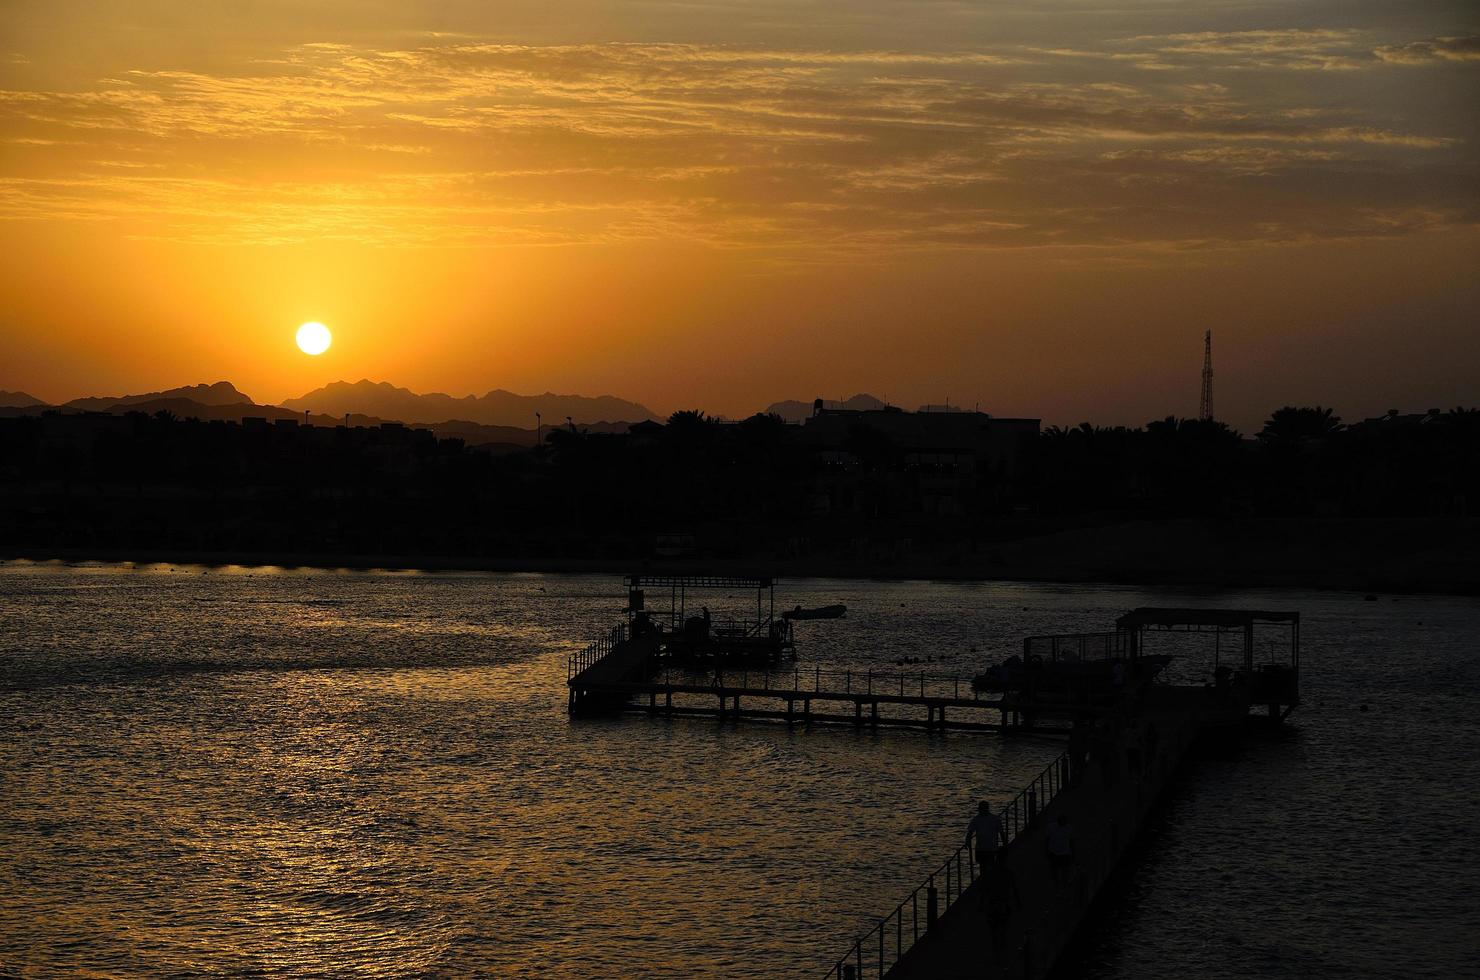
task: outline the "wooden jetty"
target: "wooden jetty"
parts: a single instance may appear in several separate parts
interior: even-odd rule
[[[1093,634],[1030,638],[1024,649],[1046,648],[1074,660],[1090,649],[1130,664],[1156,632],[1239,633],[1238,669],[1224,666],[1216,637],[1213,676],[1207,684],[1147,684],[1112,692],[1109,704],[1096,697],[1070,709],[1091,734],[1072,751],[1061,755],[1001,812],[1007,845],[987,879],[975,864],[970,841],[964,843],[913,892],[831,966],[827,978],[859,980],[869,977],[915,980],[990,978],[1037,980],[1050,976],[1157,804],[1203,738],[1241,733],[1253,719],[1251,709],[1267,706],[1266,723],[1279,724],[1299,702],[1299,613],[1142,608],[1118,619],[1119,640]],[[1046,852],[1046,831],[1063,816],[1071,829],[1074,851],[1067,869],[1054,873]],[[1268,626],[1284,633],[1286,652],[1256,663],[1255,632]],[[1066,706],[1036,704],[1020,691],[1019,707],[1028,713],[1061,712]]]
[[[1058,757],[1000,814],[1009,843],[992,873],[1003,878],[989,886],[965,843],[870,932],[859,939],[826,975],[839,980],[861,980],[866,977],[953,979],[1046,978],[1070,944],[1148,816],[1186,760],[1199,732],[1197,713],[1187,705],[1166,704],[1139,716],[1159,729],[1158,747],[1130,766],[1119,743],[1088,759],[1076,776],[1068,752]],[[1057,880],[1046,857],[1046,831],[1062,814],[1068,818],[1075,852],[1069,870]],[[1005,905],[1005,914],[995,914],[998,901]]]
[[[627,621],[568,661],[569,706],[573,715],[634,711],[670,716],[681,715],[776,719],[794,723],[840,723],[861,726],[911,726],[934,730],[995,730],[1024,722],[1022,715],[1004,707],[1003,700],[975,689],[969,675],[901,671],[804,669],[794,663],[791,622],[775,614],[774,580],[768,577],[659,574],[626,575]],[[711,622],[691,615],[693,594],[704,590],[755,591],[754,617]],[[667,612],[653,609],[651,599],[668,597]]]
[[[651,639],[603,641],[569,658],[568,673],[571,712],[576,715],[632,711],[655,715],[706,715],[724,718],[772,719],[804,724],[838,723],[872,727],[888,726],[921,727],[930,730],[999,730],[1005,725],[1021,724],[1021,716],[1004,710],[1002,699],[975,690],[968,676],[903,671],[733,668],[691,669],[661,662],[656,656],[656,642]]]
[[[1052,973],[1154,808],[1203,737],[1241,733],[1254,719],[1253,708],[1267,708],[1266,723],[1279,724],[1299,702],[1300,632],[1298,612],[1144,608],[1119,617],[1114,632],[1031,637],[999,692],[985,692],[967,676],[901,672],[731,667],[720,661],[699,670],[664,655],[663,639],[650,633],[630,637],[627,623],[568,660],[568,684],[573,715],[633,711],[657,715],[703,714],[723,718],[764,718],[796,723],[918,726],[932,731],[1070,731],[1070,750],[1057,758],[1000,813],[1007,845],[985,880],[967,841],[831,965],[828,980],[998,978],[1041,980]],[[1212,634],[1213,652],[1205,679],[1168,684],[1158,673],[1167,660],[1157,634]],[[1074,851],[1068,869],[1051,870],[1045,847],[1047,829],[1062,817],[1069,821]],[[1255,632],[1279,632],[1284,654],[1269,642],[1261,659]],[[1108,662],[1109,668],[1084,669],[1094,658]],[[1223,660],[1223,638],[1231,634],[1228,663]]]

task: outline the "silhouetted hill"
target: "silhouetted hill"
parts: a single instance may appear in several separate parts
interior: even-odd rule
[[[420,394],[387,383],[362,380],[355,383],[335,382],[297,398],[283,401],[284,407],[340,415],[353,412],[400,420],[409,424],[428,424],[460,419],[486,425],[533,428],[536,412],[541,413],[547,426],[563,423],[568,415],[578,423],[613,422],[638,422],[657,417],[643,405],[609,396],[594,397],[549,393],[527,396],[498,389],[481,396],[454,397],[443,393]]]
[[[181,419],[221,420],[238,421],[245,417],[302,419],[302,414],[273,406],[257,405],[236,391],[237,400],[230,403],[215,404],[198,401],[193,398],[163,393],[156,396],[127,396],[120,398],[92,397],[80,398],[55,407],[38,401],[31,404],[12,406],[0,402],[0,417],[34,416],[49,413],[68,415],[92,412],[119,415],[136,412],[151,415],[160,412],[167,412]],[[321,416],[315,424],[342,425],[344,419]],[[218,386],[201,385],[174,391],[214,389]],[[362,420],[353,424],[378,424],[379,420]]]
[[[186,399],[197,404],[211,406],[223,406],[237,404],[252,404],[252,399],[229,382],[222,381],[212,384],[201,384],[142,394],[119,396],[95,396],[78,398],[64,403],[63,407],[86,411],[108,411],[126,406],[132,407],[140,404],[172,399]]]
[[[161,412],[167,412],[179,418],[195,418],[205,420],[221,419],[239,421],[245,416],[274,418],[279,417],[294,417],[294,413],[268,406],[260,406],[248,401],[219,405],[209,404],[182,397],[162,397],[120,404],[110,409],[112,414],[123,414],[127,412],[139,412],[152,415]]]
[[[28,408],[45,406],[46,403],[24,392],[0,391],[0,408]]]
[[[247,400],[228,404],[209,404],[182,397],[162,397],[154,399],[121,404],[111,409],[112,414],[123,414],[127,412],[139,412],[151,415],[164,411],[182,419],[188,419],[240,421],[248,417],[264,418],[269,420],[286,419],[304,420],[304,414],[275,406],[255,404]],[[335,419],[328,416],[321,416],[311,424],[330,425],[343,424],[343,418]],[[379,420],[366,420],[357,424],[378,424]]]
[[[536,430],[516,427],[487,425],[465,420],[447,420],[425,426],[442,438],[460,438],[469,446],[515,446],[527,448],[536,445]]]
[[[117,407],[112,413],[139,412],[151,415],[164,411],[180,419],[221,420],[240,422],[246,418],[262,418],[270,421],[293,420],[303,424],[330,428],[346,424],[344,415],[308,414],[274,405],[260,405],[247,402],[225,405],[206,405],[184,398],[161,398]],[[499,445],[534,446],[536,439],[536,430],[502,426],[489,426],[467,421],[452,420],[422,425],[442,438],[460,438],[470,446]],[[377,427],[387,423],[405,421],[351,413],[348,422],[351,427]],[[592,427],[594,431],[625,431],[625,424],[619,428],[603,426]]]
[[[151,415],[163,412],[180,419],[241,422],[245,418],[261,418],[270,421],[293,420],[303,424],[333,428],[346,424],[346,413],[350,427],[376,427],[392,422],[431,429],[439,438],[460,438],[469,446],[500,447],[532,447],[537,441],[537,430],[532,426],[489,424],[468,419],[443,418],[432,421],[359,412],[305,413],[302,409],[254,403],[228,382],[196,385],[148,395],[79,398],[55,407],[20,392],[0,392],[0,418],[32,416],[51,411],[67,414],[101,412],[119,415],[135,412]],[[582,422],[579,429],[589,433],[627,433],[629,420]],[[565,427],[564,416],[552,418],[555,413],[548,410],[546,430]],[[588,402],[627,404],[615,399],[583,399]],[[468,400],[448,399],[460,407]]]
[[[813,413],[813,401],[786,400],[769,405],[764,413],[778,415],[787,422],[798,423],[810,418]],[[824,400],[825,408],[865,411],[886,408],[886,403],[866,393],[860,393],[841,402],[833,400]]]

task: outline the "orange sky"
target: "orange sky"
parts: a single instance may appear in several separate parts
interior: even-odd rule
[[[1219,414],[1247,430],[1283,402],[1334,404],[1346,417],[1480,401],[1477,275],[1480,264],[1480,18],[1471,2],[1370,3],[922,2],[510,3],[58,2],[0,7],[0,386],[55,401],[229,379],[260,401],[281,400],[335,379],[384,379],[418,390],[613,393],[664,412],[687,406],[740,416],[781,398],[873,392],[907,407],[944,400],[1059,422],[1131,422],[1196,410],[1202,330],[1214,329]],[[297,352],[292,331],[310,318],[330,325],[336,345],[318,359]]]

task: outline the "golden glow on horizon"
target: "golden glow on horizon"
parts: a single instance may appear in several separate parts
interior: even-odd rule
[[[299,348],[306,354],[314,356],[320,355],[327,351],[332,342],[332,335],[324,324],[314,321],[303,323],[298,329],[296,335],[296,341]]]
[[[907,408],[951,398],[996,414],[1125,425],[1196,410],[1204,329],[1218,335],[1219,413],[1247,431],[1286,402],[1333,404],[1346,418],[1480,401],[1472,348],[1480,290],[1480,152],[1470,94],[1480,80],[1480,29],[1461,0],[1414,0],[1397,11],[1310,0],[1293,15],[1283,1],[1097,4],[1093,18],[1079,0],[913,5],[884,0],[613,4],[584,0],[507,0],[496,5],[267,0],[242,6],[150,0],[147,32],[132,5],[69,0],[0,7],[0,387],[52,402],[228,379],[258,403],[279,403],[336,380],[366,379],[459,397],[493,390],[617,395],[664,414],[688,407],[741,418],[776,401],[869,392]],[[350,342],[302,355],[284,336],[303,313],[354,329]]]

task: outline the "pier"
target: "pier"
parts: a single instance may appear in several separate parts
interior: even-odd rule
[[[1153,810],[1202,739],[1239,737],[1252,721],[1279,725],[1299,703],[1300,634],[1299,613],[1232,610],[1163,609],[1146,607],[1119,617],[1115,632],[1028,638],[1024,658],[1038,665],[1016,690],[1016,704],[1028,714],[1064,714],[1066,699],[1086,738],[1052,763],[1000,813],[1007,842],[988,878],[983,877],[966,842],[836,961],[826,975],[829,980],[919,980],[985,978],[1040,980],[1049,976],[1072,943]],[[1152,683],[1155,675],[1134,670],[1158,634],[1157,647],[1174,634],[1211,634],[1213,651],[1207,683]],[[1047,854],[1046,831],[1062,817],[1068,819],[1074,850],[1067,869],[1053,870]],[[1263,662],[1256,657],[1256,632],[1281,633],[1284,654],[1271,642]],[[1232,634],[1238,641],[1231,650],[1234,667],[1223,662],[1223,637]],[[1264,718],[1250,715],[1258,707],[1268,708]]]
[[[1068,752],[1058,757],[1000,813],[1008,843],[992,873],[1003,876],[997,887],[1006,893],[1005,899],[993,897],[969,846],[964,843],[868,933],[858,938],[825,976],[837,980],[889,977],[898,980],[1006,978],[1029,980],[1046,977],[1070,945],[1150,813],[1187,760],[1200,731],[1195,712],[1171,702],[1148,710],[1141,719],[1158,726],[1160,745],[1130,766],[1119,743],[1089,758],[1076,774]],[[1073,835],[1073,859],[1062,879],[1056,878],[1046,855],[1046,829],[1064,815]],[[1005,903],[1006,914],[993,915],[996,901]]]
[[[611,634],[568,659],[569,708],[574,715],[636,710],[655,715],[707,715],[716,717],[783,720],[792,723],[917,727],[929,730],[998,730],[1024,721],[1004,700],[979,690],[968,675],[904,671],[807,669],[795,664],[792,622],[775,614],[774,581],[768,577],[633,574],[623,578],[628,598],[627,621],[613,629]],[[716,622],[692,615],[693,595],[706,590],[755,592],[754,616]],[[649,599],[666,595],[670,605],[666,611],[651,609]]]
[[[929,730],[999,730],[1017,723],[1002,699],[976,691],[969,676],[897,671],[849,671],[794,668],[777,670],[720,667],[704,670],[664,665],[652,667],[653,645],[637,640],[610,647],[604,655],[597,646],[569,658],[568,675],[572,713],[632,711],[656,715],[706,715],[724,718],[770,719],[805,724],[848,724],[860,727],[917,727]]]
[[[1280,724],[1299,703],[1300,633],[1298,612],[1140,608],[1117,619],[1114,631],[1028,638],[1017,656],[975,677],[899,671],[805,669],[799,665],[731,666],[722,658],[708,658],[700,665],[665,656],[662,635],[629,636],[628,624],[568,659],[568,679],[572,714],[632,711],[661,716],[692,715],[876,727],[886,725],[1010,734],[1030,730],[1069,733],[1069,747],[999,812],[1006,845],[984,875],[967,840],[830,965],[826,980],[969,978],[1047,978],[1073,942],[1153,810],[1205,737],[1238,737],[1251,723]],[[1211,657],[1167,671],[1181,655],[1159,652],[1179,636],[1211,641]],[[1052,868],[1047,852],[1047,831],[1064,819],[1073,841],[1068,862]]]

